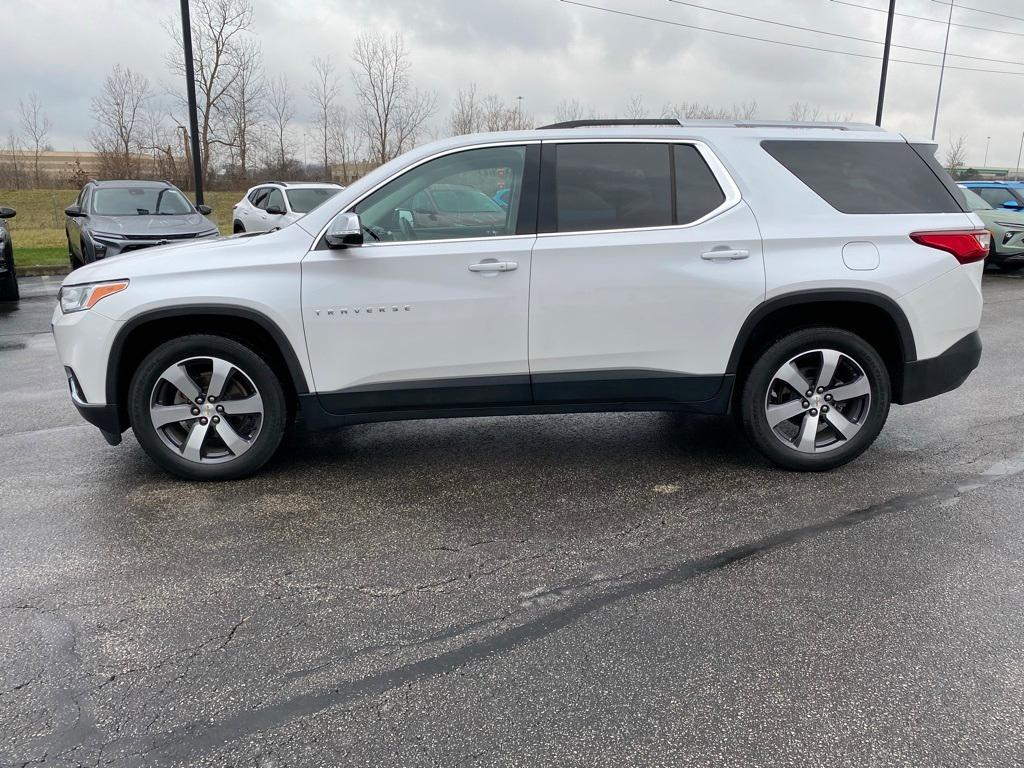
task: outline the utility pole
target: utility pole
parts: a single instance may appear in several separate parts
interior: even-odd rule
[[[949,0],[949,11],[941,66],[940,67],[940,75],[937,92],[931,137],[933,141],[935,139],[939,109],[944,75],[944,70],[947,56],[948,44],[951,26],[951,21],[955,0]]]
[[[987,159],[989,151],[991,136],[987,137],[983,166],[987,167]]]
[[[184,51],[188,106],[191,140],[191,154],[196,202],[196,206],[204,204],[202,169],[198,132],[198,120],[190,17],[189,0],[181,0],[182,38]]]
[[[895,14],[895,8],[896,0],[890,0],[889,6],[884,48],[877,105],[875,125],[881,127],[887,75],[891,46],[892,33]]]

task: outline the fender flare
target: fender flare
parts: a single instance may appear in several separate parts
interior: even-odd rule
[[[107,403],[117,403],[118,393],[118,375],[125,342],[129,335],[140,326],[150,321],[201,314],[209,314],[243,318],[256,323],[268,333],[278,347],[287,368],[297,395],[309,394],[309,388],[297,355],[287,337],[277,324],[261,312],[245,307],[227,304],[191,304],[148,311],[133,317],[124,324],[115,337],[109,353],[105,386]]]
[[[882,309],[891,318],[898,329],[904,362],[912,362],[917,359],[916,346],[910,324],[904,312],[894,300],[883,294],[873,291],[861,289],[811,289],[786,294],[772,298],[758,305],[748,316],[741,327],[729,358],[726,373],[735,374],[745,348],[758,324],[772,313],[780,309],[805,304],[827,302],[838,302],[866,304]]]

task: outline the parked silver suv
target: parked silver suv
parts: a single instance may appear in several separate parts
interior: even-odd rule
[[[66,230],[70,263],[73,270],[94,261],[127,252],[177,241],[215,237],[219,234],[216,224],[205,216],[213,211],[206,205],[195,206],[173,185],[165,181],[112,180],[108,181],[90,181],[83,188],[75,203],[66,209]]]

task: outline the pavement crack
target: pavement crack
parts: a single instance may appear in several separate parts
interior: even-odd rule
[[[297,718],[309,716],[333,707],[349,705],[361,698],[380,695],[423,680],[453,672],[466,665],[506,654],[549,636],[610,605],[675,586],[734,564],[832,532],[849,529],[880,517],[946,501],[1024,472],[1024,452],[1020,452],[978,473],[926,492],[902,495],[797,529],[788,529],[709,555],[659,569],[637,580],[601,577],[575,586],[585,596],[574,602],[557,599],[559,607],[507,628],[437,654],[354,680],[338,683],[325,690],[301,694],[279,703],[237,713],[218,722],[197,721],[170,731],[157,753],[178,759],[252,733],[281,726]],[[561,586],[538,594],[558,598],[572,590]],[[587,585],[603,587],[595,593],[587,595]]]

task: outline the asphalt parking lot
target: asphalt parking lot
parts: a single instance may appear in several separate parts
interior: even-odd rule
[[[875,448],[848,467],[823,475],[785,474],[760,460],[728,419],[649,414],[581,415],[414,422],[360,426],[295,443],[255,479],[202,486],[170,479],[150,464],[130,435],[115,449],[73,412],[48,331],[55,281],[24,280],[25,301],[0,317],[0,765],[313,765],[938,765],[1005,766],[1024,762],[1024,279],[987,275],[983,365],[960,391],[894,411]]]

